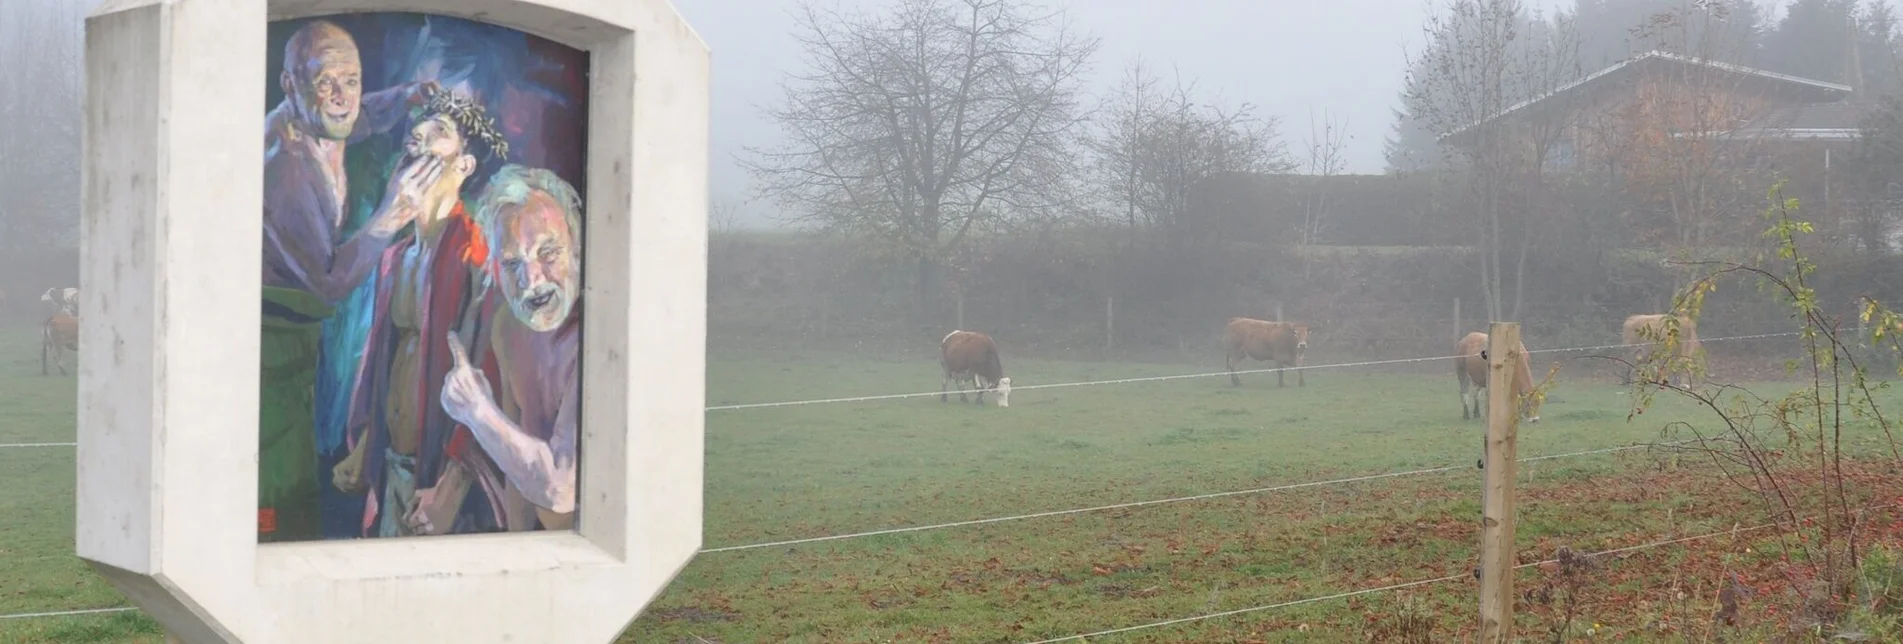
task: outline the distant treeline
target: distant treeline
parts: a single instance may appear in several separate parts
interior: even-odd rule
[[[1223,323],[1230,316],[1297,319],[1313,325],[1312,351],[1339,359],[1426,356],[1444,353],[1461,330],[1484,330],[1487,318],[1480,302],[1478,254],[1471,247],[1375,245],[1295,247],[1234,238],[1186,255],[1155,247],[1126,247],[1115,228],[1076,227],[1027,236],[982,238],[954,262],[938,296],[945,305],[936,323],[919,324],[910,309],[915,295],[906,263],[838,237],[793,232],[715,234],[709,253],[709,350],[840,349],[899,355],[928,354],[939,337],[953,328],[983,330],[1017,354],[1056,357],[1146,356],[1191,360],[1213,351]],[[1588,257],[1536,252],[1526,260],[1526,291],[1517,316],[1531,345],[1554,347],[1618,343],[1619,322],[1628,314],[1663,311],[1688,272],[1667,266],[1653,250],[1610,250]],[[1824,250],[1812,281],[1822,301],[1853,323],[1860,294],[1903,303],[1903,257]],[[1736,278],[1708,298],[1699,332],[1705,337],[1785,331],[1791,328],[1789,311],[1752,281]],[[1371,237],[1405,234],[1400,223]]]

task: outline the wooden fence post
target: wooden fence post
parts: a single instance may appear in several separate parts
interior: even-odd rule
[[[1483,497],[1483,515],[1481,553],[1480,641],[1484,644],[1505,644],[1512,641],[1513,578],[1515,565],[1514,488],[1517,465],[1517,426],[1519,405],[1510,383],[1518,366],[1520,329],[1517,323],[1493,322],[1489,329],[1488,382],[1495,384],[1487,389],[1488,406]]]
[[[965,295],[961,288],[956,294],[956,325],[954,329],[965,330],[964,321]]]
[[[1114,296],[1106,295],[1106,351],[1114,350]]]

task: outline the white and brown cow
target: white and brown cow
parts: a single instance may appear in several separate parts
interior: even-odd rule
[[[1298,386],[1305,386],[1303,370],[1309,328],[1305,324],[1290,322],[1272,322],[1249,318],[1236,317],[1230,319],[1225,326],[1226,363],[1234,386],[1240,386],[1240,380],[1236,373],[1236,364],[1246,358],[1260,361],[1270,360],[1275,362],[1278,369],[1294,365],[1298,378]],[[1285,371],[1277,371],[1278,387],[1285,386]]]
[[[948,402],[947,386],[953,382],[958,382],[961,403],[967,400],[964,382],[971,381],[976,392],[976,404],[982,404],[985,390],[997,391],[997,407],[1008,407],[1008,399],[1011,389],[1011,379],[1004,375],[997,346],[989,336],[976,331],[954,330],[941,340],[941,364],[943,375],[941,382],[941,402]]]
[[[42,323],[42,375],[48,375],[48,362],[58,369],[61,375],[68,375],[63,363],[65,351],[78,351],[78,335],[79,319],[62,310],[56,312]]]
[[[51,304],[68,315],[76,317],[79,315],[79,289],[74,287],[51,287],[45,291],[40,299],[44,303]]]

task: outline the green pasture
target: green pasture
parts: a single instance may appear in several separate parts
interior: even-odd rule
[[[624,642],[1024,642],[1464,573],[1474,564],[1478,539],[1481,421],[1462,421],[1452,373],[1386,373],[1364,368],[1309,371],[1306,387],[1276,387],[1274,374],[1250,375],[1236,388],[1223,377],[1041,389],[1026,386],[1220,370],[1220,366],[1061,361],[1005,357],[1017,390],[1008,409],[918,398],[708,412],[705,548],[717,548],[1450,466],[1453,471],[939,530],[701,554],[628,630]],[[1593,551],[1759,523],[1763,516],[1700,462],[1636,450],[1523,464],[1518,543],[1525,562],[1548,556],[1559,543]],[[74,466],[70,447],[0,449],[0,614],[122,606],[125,600],[72,556]],[[1094,639],[1125,642],[1370,641],[1404,630],[1407,615],[1424,614],[1434,642],[1463,637],[1475,620],[1477,585],[1466,578],[1430,586],[1281,608]],[[930,354],[882,358],[817,353],[715,355],[709,360],[709,406],[937,390],[937,368]],[[1521,426],[1521,456],[1556,455],[1656,440],[1667,421],[1712,427],[1716,418],[1681,400],[1662,398],[1629,424],[1632,400],[1618,385],[1562,375],[1537,424]],[[1685,548],[1658,548],[1609,565],[1624,570],[1624,598],[1659,592],[1659,601],[1610,603],[1583,618],[1629,641],[1711,611],[1716,577],[1676,573],[1744,552],[1744,542],[1728,538]],[[74,437],[74,379],[41,376],[33,336],[0,335],[0,443],[65,442]],[[0,642],[159,641],[155,623],[135,613],[0,620]],[[1849,440],[1875,448],[1878,435],[1860,425]],[[1759,393],[1782,394],[1795,384],[1754,384]]]

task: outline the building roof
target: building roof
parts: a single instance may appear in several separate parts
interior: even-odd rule
[[[1559,96],[1579,93],[1643,70],[1662,66],[1693,65],[1739,75],[1741,80],[1766,84],[1793,92],[1799,101],[1817,103],[1837,101],[1851,94],[1854,89],[1847,85],[1789,75],[1720,61],[1698,58],[1655,50],[1631,57],[1587,75],[1540,96],[1512,105],[1495,116],[1471,123],[1436,137],[1440,142],[1451,143],[1485,123],[1519,113],[1535,111]]]
[[[1846,140],[1860,137],[1862,117],[1877,106],[1876,102],[1847,100],[1829,103],[1803,104],[1776,109],[1727,135],[1731,137],[1757,139]]]

